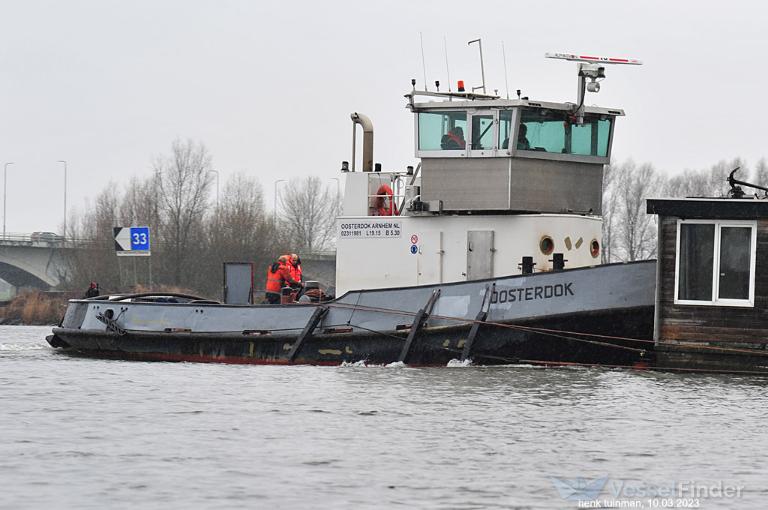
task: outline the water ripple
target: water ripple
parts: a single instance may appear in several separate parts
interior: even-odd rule
[[[140,363],[59,356],[43,342],[50,328],[0,327],[0,474],[3,481],[0,508],[241,508],[245,507],[286,508],[575,508],[575,504],[562,499],[551,480],[608,477],[613,482],[660,485],[673,480],[744,485],[742,498],[710,500],[704,508],[763,509],[766,496],[764,458],[768,456],[768,443],[764,439],[766,379],[698,374],[690,375],[577,368],[553,369],[526,366],[437,368],[373,367],[360,363],[337,368],[250,366],[180,363]]]

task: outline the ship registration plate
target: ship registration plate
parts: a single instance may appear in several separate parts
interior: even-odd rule
[[[400,238],[402,231],[402,223],[398,220],[357,220],[346,222],[340,222],[339,227],[339,239],[345,239],[387,238]]]

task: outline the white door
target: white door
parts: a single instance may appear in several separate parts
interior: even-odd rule
[[[442,257],[443,253],[442,244],[442,231],[427,231],[419,234],[417,261],[417,284],[421,285],[425,284],[442,283]]]

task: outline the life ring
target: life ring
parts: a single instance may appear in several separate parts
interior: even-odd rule
[[[388,184],[383,184],[377,189],[374,208],[377,216],[389,216],[398,215],[398,211],[394,201],[394,194],[392,189]]]

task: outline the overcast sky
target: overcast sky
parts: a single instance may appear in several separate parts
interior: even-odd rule
[[[765,141],[767,31],[765,6],[757,2],[647,1],[502,1],[263,2],[259,1],[4,1],[0,5],[0,163],[14,161],[8,172],[7,227],[9,232],[60,231],[63,213],[63,169],[57,160],[68,160],[70,212],[111,183],[121,188],[131,175],[149,175],[153,158],[168,152],[175,137],[204,141],[223,180],[237,170],[258,176],[271,206],[274,180],[314,174],[330,180],[351,154],[351,111],[369,114],[375,126],[375,158],[389,171],[413,164],[413,120],[404,107],[411,77],[423,83],[419,34],[423,33],[427,80],[447,82],[443,41],[446,37],[452,80],[464,79],[468,86],[480,84],[477,46],[467,47],[468,39],[483,38],[487,84],[505,94],[501,43],[506,45],[510,93],[519,88],[534,100],[575,101],[577,64],[543,59],[547,50],[639,58],[643,67],[609,67],[601,93],[588,95],[587,103],[623,108],[628,114],[617,123],[613,160],[651,161],[664,172],[673,173],[741,156],[751,164],[768,152]]]

